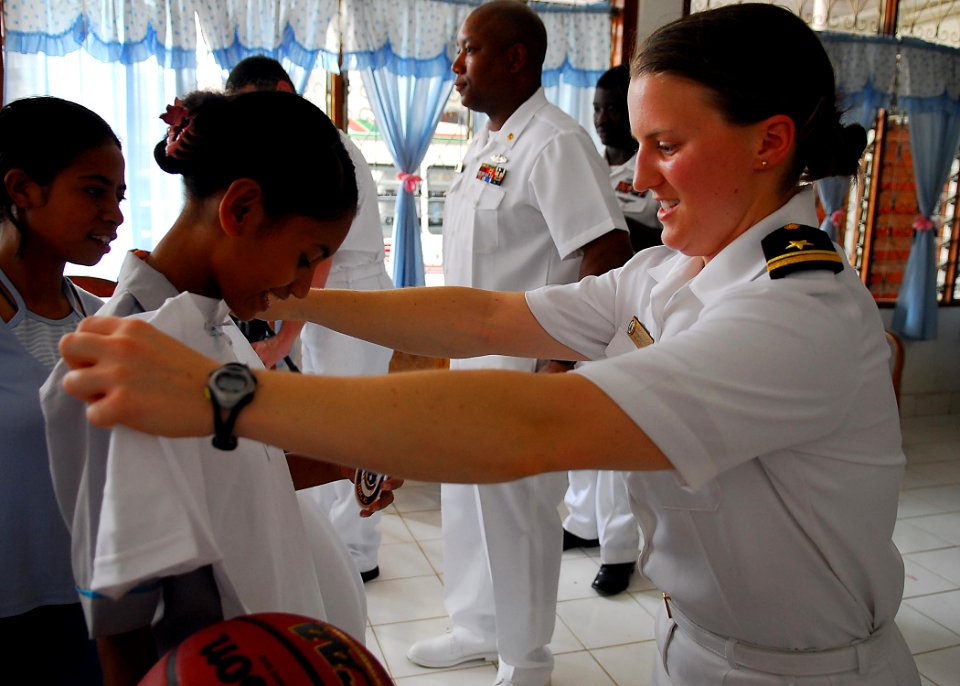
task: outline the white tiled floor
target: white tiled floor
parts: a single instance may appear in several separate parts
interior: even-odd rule
[[[904,598],[897,620],[922,672],[924,686],[960,686],[960,415],[905,418],[902,427],[908,464],[894,539],[904,556],[906,575]],[[416,640],[440,633],[449,626],[442,602],[442,573],[440,539],[439,487],[435,484],[409,483],[397,493],[397,501],[382,518],[383,544],[380,556],[381,577],[366,585],[369,609],[368,647],[384,662],[399,686],[491,686],[496,673],[494,665],[474,663],[450,670],[427,670],[406,660],[405,649]],[[556,630],[551,646],[557,658],[552,686],[646,686],[649,682],[649,666],[654,655],[653,620],[658,608],[659,595],[649,583],[636,576],[627,593],[611,598],[601,598],[589,587],[599,565],[597,550],[565,552],[562,565]]]

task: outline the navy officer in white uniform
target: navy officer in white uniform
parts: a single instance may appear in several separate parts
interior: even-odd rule
[[[488,115],[488,123],[473,140],[445,200],[443,259],[445,284],[508,291],[526,290],[553,283],[566,283],[622,265],[632,255],[626,225],[611,188],[603,162],[583,127],[546,100],[541,84],[541,68],[546,48],[546,33],[540,18],[523,4],[510,0],[484,4],[469,15],[458,33],[459,52],[453,67],[464,106]],[[442,484],[441,499],[445,605],[454,627],[451,632],[413,644],[407,658],[425,667],[446,667],[482,657],[499,658],[498,685],[543,686],[549,682],[554,658],[547,647],[553,635],[561,554],[561,528],[557,509],[567,485],[563,474],[545,474],[507,483],[482,485]],[[511,369],[532,372],[539,366],[532,358],[488,356],[469,360],[451,360],[451,369]],[[541,372],[567,372],[570,364],[541,359]]]
[[[493,354],[594,361],[569,373],[548,375],[490,369],[342,379],[259,372],[257,396],[241,413],[236,429],[242,435],[412,478],[462,482],[497,481],[569,469],[631,470],[628,485],[633,508],[645,535],[640,569],[666,596],[660,612],[652,682],[660,686],[919,686],[917,667],[894,621],[903,593],[904,569],[892,537],[905,462],[882,322],[872,296],[826,234],[818,229],[810,180],[856,173],[867,138],[861,126],[840,123],[832,66],[816,34],[791,12],[772,5],[747,3],[696,13],[659,29],[642,45],[632,63],[629,102],[632,132],[640,144],[634,184],[657,197],[665,247],[643,251],[621,268],[574,283],[515,293],[456,288],[372,292],[314,291],[285,313],[414,353],[462,358]],[[60,346],[73,369],[66,389],[90,402],[89,419],[177,435],[211,432],[200,389],[217,362],[180,348],[145,324],[92,317]],[[381,418],[376,435],[368,435],[362,422],[372,412]],[[316,423],[339,427],[335,433],[309,430]]]

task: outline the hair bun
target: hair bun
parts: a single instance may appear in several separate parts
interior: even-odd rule
[[[867,133],[863,126],[857,123],[844,126],[841,134],[844,141],[844,148],[850,158],[854,160],[855,167],[859,167],[859,161],[867,145]]]

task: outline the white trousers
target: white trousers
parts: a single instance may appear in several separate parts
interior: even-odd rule
[[[301,332],[302,368],[304,373],[334,376],[355,376],[387,374],[393,350],[338,333],[321,326],[307,323]],[[360,518],[352,484],[345,479],[305,490],[314,501],[317,508],[331,520],[337,533],[346,545],[360,570],[365,572],[377,567],[381,536],[378,526],[381,519],[380,512],[368,518]],[[360,269],[361,274],[358,279],[351,276],[349,270],[345,273],[332,273],[327,283],[327,288],[349,288],[355,290],[378,290],[392,288],[392,283],[381,265],[378,271],[375,265],[367,265]],[[371,417],[371,423],[376,423],[376,417]]]
[[[654,660],[652,685],[657,686],[696,686],[718,684],[726,686],[920,686],[920,679],[912,656],[898,628],[894,625],[887,628],[882,636],[864,648],[861,673],[856,670],[820,676],[793,676],[769,673],[730,664],[726,658],[698,644],[667,616],[662,606],[656,627],[658,655]]]
[[[564,500],[569,513],[563,522],[563,527],[571,533],[586,539],[599,538],[601,547],[601,563],[606,564],[618,564],[638,561],[640,547],[640,533],[638,524],[631,510],[626,483],[621,472],[605,470],[581,470],[568,472],[569,485]]]
[[[356,565],[328,519],[319,512],[314,502],[305,491],[298,491],[297,496],[312,552],[325,613],[325,620],[348,633],[361,643],[365,643],[367,610],[365,592]],[[276,534],[283,535],[283,531]],[[275,563],[282,564],[282,560]]]
[[[519,684],[546,682],[553,668],[553,657],[548,647],[555,626],[557,595],[562,547],[562,531],[557,509],[566,485],[565,473],[548,473],[500,484],[468,485],[442,484],[441,496],[445,605],[454,625],[467,630],[491,645],[496,645],[500,661],[499,676]]]

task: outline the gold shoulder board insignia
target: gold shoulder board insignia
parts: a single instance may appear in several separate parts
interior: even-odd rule
[[[832,241],[826,233],[818,228],[797,224],[788,224],[764,237],[761,242],[770,278],[775,279],[782,278],[794,272],[809,270],[829,270],[837,274],[843,270],[844,264]]]

